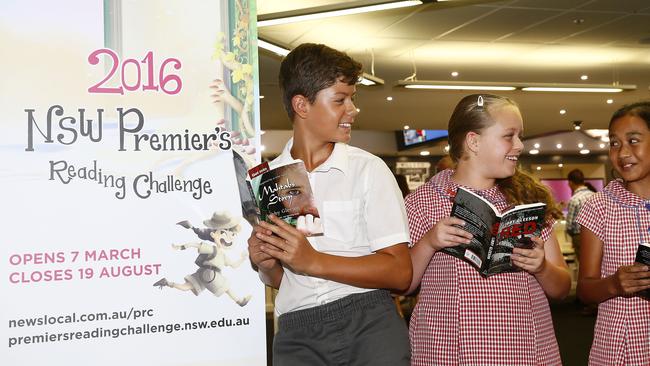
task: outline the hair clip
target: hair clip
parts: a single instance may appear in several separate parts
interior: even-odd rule
[[[479,107],[483,107],[484,105],[484,101],[482,96],[480,94],[478,97],[477,106]]]

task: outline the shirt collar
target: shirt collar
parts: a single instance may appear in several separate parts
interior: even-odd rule
[[[493,202],[502,201],[504,199],[498,185],[496,185],[490,188],[482,190],[478,190],[457,184],[451,177],[454,173],[454,169],[446,169],[435,175],[430,181],[436,187],[450,197],[454,197],[458,187],[462,187],[471,191]]]
[[[348,146],[343,143],[335,143],[334,148],[328,159],[315,169],[313,171],[326,172],[333,168],[339,170],[345,174],[348,169]],[[277,160],[278,163],[283,163],[295,160],[291,155],[291,150],[293,143],[293,138],[290,138]]]
[[[630,191],[626,188],[622,180],[616,179],[611,181],[611,182],[602,190],[616,201],[624,206],[632,206],[639,207],[645,205],[649,201],[644,201],[641,197]]]

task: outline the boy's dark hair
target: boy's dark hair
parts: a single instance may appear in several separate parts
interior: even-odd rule
[[[295,115],[292,105],[292,98],[296,95],[304,95],[310,103],[314,103],[317,94],[320,90],[325,89],[333,85],[339,80],[350,85],[356,84],[362,71],[362,65],[354,60],[346,54],[322,44],[305,43],[292,50],[281,62],[279,77],[279,84],[283,94],[283,104],[292,122]]]
[[[616,111],[612,116],[610,120],[609,129],[611,129],[612,123],[616,120],[622,117],[629,115],[638,117],[645,121],[650,130],[650,101],[642,101],[631,104],[625,105]]]
[[[584,176],[583,172],[579,169],[575,169],[571,171],[570,171],[567,177],[567,178],[571,183],[583,185],[584,183]]]

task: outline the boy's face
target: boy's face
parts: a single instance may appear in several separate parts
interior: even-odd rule
[[[355,118],[358,113],[353,101],[356,90],[355,85],[349,85],[338,80],[333,86],[320,90],[317,94],[313,104],[309,104],[306,127],[312,136],[323,142],[339,142],[348,143],[351,137],[351,129]]]

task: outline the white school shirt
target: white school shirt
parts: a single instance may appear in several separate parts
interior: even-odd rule
[[[408,224],[403,199],[392,172],[381,159],[363,150],[340,143],[336,143],[331,155],[325,162],[308,174],[316,205],[322,221],[324,236],[308,237],[308,241],[317,251],[337,256],[352,257],[364,256],[396,244],[409,242]],[[295,273],[284,266],[284,273],[275,303],[276,315],[326,304],[352,294],[367,292],[374,289],[360,288],[328,280]],[[270,163],[271,167],[278,164],[294,160],[290,153],[293,141],[291,138],[280,155]]]

